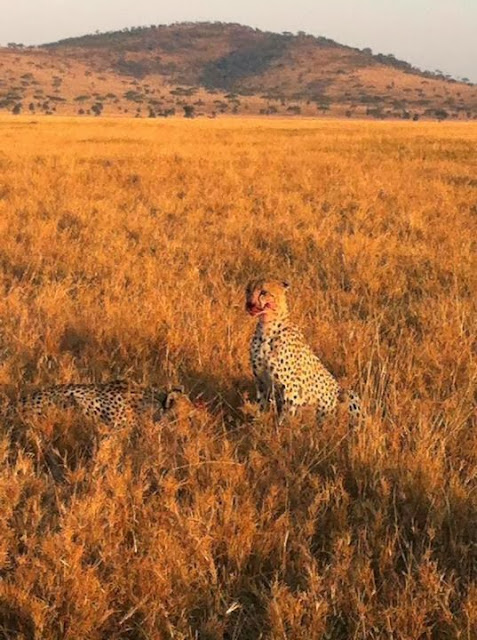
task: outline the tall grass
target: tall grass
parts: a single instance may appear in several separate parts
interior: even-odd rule
[[[184,383],[193,398],[204,398],[207,407],[182,411],[163,424],[112,431],[73,416],[23,424],[5,418],[1,435],[0,638],[83,639],[405,639],[477,638],[477,529],[475,387],[476,125],[234,120],[182,122],[4,118],[0,120],[0,381],[8,398],[25,387],[72,381],[101,381],[121,376],[146,384]],[[263,273],[290,279],[292,314],[327,367],[361,393],[368,413],[365,423],[351,432],[345,420],[331,420],[318,428],[306,414],[278,428],[273,417],[260,416],[249,399],[252,389],[247,346],[254,325],[243,312],[243,287],[249,278]]]

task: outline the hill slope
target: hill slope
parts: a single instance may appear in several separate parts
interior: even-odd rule
[[[186,107],[189,113],[270,113],[314,115],[327,112],[336,115],[387,117],[450,117],[471,118],[477,114],[477,87],[454,80],[422,72],[390,55],[373,55],[369,49],[363,51],[341,45],[329,39],[302,34],[297,35],[269,33],[235,24],[209,23],[183,23],[166,26],[155,26],[73,38],[33,48],[0,50],[1,87],[0,108],[12,109],[20,103],[33,102],[34,109],[46,110],[40,93],[52,96],[46,109],[64,112],[81,111],[159,115]]]

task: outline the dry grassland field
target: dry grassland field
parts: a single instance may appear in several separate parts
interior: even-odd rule
[[[0,448],[0,638],[21,640],[174,639],[179,640],[477,639],[477,434],[474,411],[476,302],[477,124],[228,119],[209,121],[2,117],[0,121],[0,380],[4,403]],[[360,393],[367,416],[353,429],[342,415],[318,425],[305,413],[278,426],[274,415],[260,415],[255,405],[247,348],[255,322],[244,313],[244,288],[249,278],[264,273],[289,278],[292,314],[315,350],[336,376]],[[21,422],[6,405],[24,389],[57,383],[105,381],[116,377],[159,386],[182,383],[192,398],[161,424],[148,423],[115,429],[67,414]]]

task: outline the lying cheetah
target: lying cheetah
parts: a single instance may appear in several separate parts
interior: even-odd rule
[[[356,417],[360,414],[359,399],[355,393],[342,390],[336,380],[306,343],[301,331],[289,319],[286,292],[289,286],[287,282],[261,280],[251,281],[246,290],[246,310],[251,316],[259,318],[250,346],[250,355],[253,372],[257,386],[257,398],[262,410],[267,409],[273,401],[280,417],[285,410],[294,415],[298,407],[307,405],[316,407],[318,417],[322,418],[334,410],[340,402],[347,402],[351,416]]]
[[[41,416],[54,407],[61,409],[76,408],[89,418],[96,419],[111,425],[122,426],[135,420],[140,417],[146,417],[158,422],[175,404],[181,398],[186,398],[182,388],[174,388],[169,391],[159,390],[152,387],[145,387],[122,381],[113,381],[108,383],[90,384],[66,384],[43,388],[24,395],[20,398],[17,408],[22,414]]]

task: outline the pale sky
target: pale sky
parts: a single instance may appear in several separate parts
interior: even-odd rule
[[[371,47],[374,53],[390,53],[423,69],[439,70],[457,77],[467,77],[477,83],[477,0],[186,0],[68,0],[0,0],[0,44],[4,45],[8,42],[22,42],[26,44],[39,44],[86,33],[152,24],[166,24],[177,21],[214,21],[235,22],[272,31],[305,31],[310,34],[326,36],[341,43],[362,48]]]

